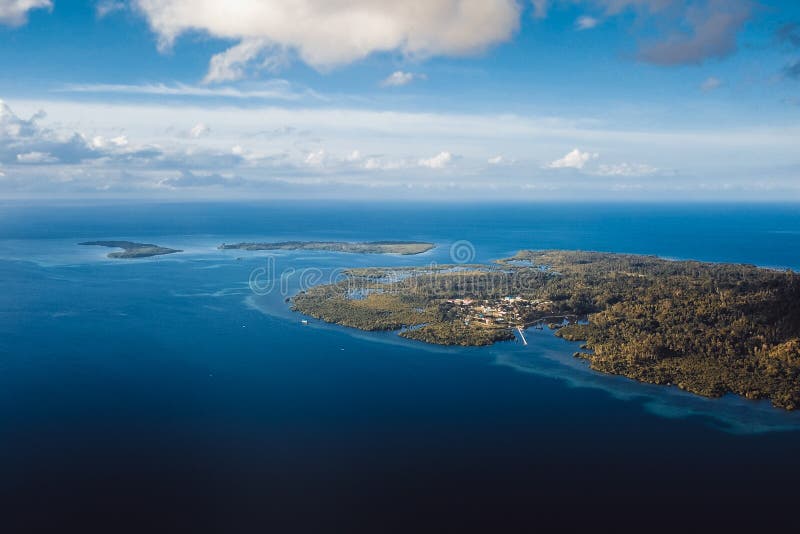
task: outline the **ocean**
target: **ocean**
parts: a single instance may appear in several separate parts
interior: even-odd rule
[[[772,518],[796,503],[800,442],[800,415],[731,396],[715,400],[593,372],[571,356],[577,345],[556,338],[548,331],[528,330],[528,346],[513,341],[482,348],[437,347],[402,339],[392,333],[368,333],[302,319],[285,300],[305,285],[323,282],[345,267],[447,264],[457,245],[476,263],[506,257],[521,249],[583,249],[800,269],[800,205],[751,204],[372,204],[328,201],[257,203],[0,203],[0,508],[4,532],[83,529],[186,532],[393,531],[495,529],[513,526],[523,530],[555,520],[566,526],[607,516],[623,522],[644,513],[664,526],[688,513],[711,522],[770,512]],[[407,257],[303,251],[252,252],[216,249],[220,243],[272,240],[415,240],[436,242],[434,251]],[[77,245],[84,240],[124,239],[183,249],[181,254],[133,260],[108,260],[110,249]]]

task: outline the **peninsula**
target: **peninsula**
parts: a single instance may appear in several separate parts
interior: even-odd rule
[[[231,244],[223,244],[218,247],[222,250],[235,249],[253,251],[276,250],[304,250],[338,252],[368,254],[385,254],[414,255],[426,252],[434,248],[434,244],[425,242],[403,241],[347,242],[327,241],[286,241],[284,242],[266,242],[262,243],[250,242]]]
[[[90,241],[79,243],[81,245],[99,246],[124,249],[120,252],[110,252],[107,257],[115,259],[131,259],[148,257],[182,252],[183,251],[159,246],[153,244],[139,243],[127,241]]]
[[[575,356],[586,359],[595,370],[656,384],[672,385],[700,395],[715,397],[731,392],[752,399],[770,399],[775,406],[790,410],[800,407],[800,274],[741,265],[668,260],[647,256],[575,251],[522,251],[510,258],[485,266],[390,269],[352,269],[336,284],[316,286],[296,295],[292,301],[294,310],[325,321],[366,330],[396,330],[404,337],[437,344],[475,346],[513,339],[516,328],[549,326],[563,339],[585,342]]]

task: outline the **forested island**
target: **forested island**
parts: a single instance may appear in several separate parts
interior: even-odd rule
[[[296,295],[292,301],[294,310],[330,322],[366,330],[397,330],[402,337],[440,344],[483,345],[514,338],[514,328],[547,325],[564,339],[585,342],[576,356],[588,360],[593,369],[656,384],[672,385],[697,394],[713,397],[734,393],[752,399],[769,398],[775,406],[790,410],[800,407],[800,276],[795,273],[743,265],[667,260],[649,256],[573,251],[524,251],[492,265],[399,269],[353,269],[337,284],[317,286]]]
[[[434,244],[425,242],[403,241],[348,242],[326,241],[286,241],[282,242],[248,242],[232,244],[220,244],[219,250],[236,249],[254,251],[277,250],[308,250],[368,254],[387,254],[414,255],[426,252],[434,248]]]
[[[115,259],[127,259],[142,258],[183,252],[180,250],[163,247],[153,244],[139,243],[128,241],[90,241],[88,242],[79,243],[80,245],[99,246],[124,249],[122,251],[109,253],[107,257]]]

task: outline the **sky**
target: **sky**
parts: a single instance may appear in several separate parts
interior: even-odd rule
[[[800,2],[794,0],[305,0],[0,0],[0,199],[227,199],[552,200],[800,201]]]

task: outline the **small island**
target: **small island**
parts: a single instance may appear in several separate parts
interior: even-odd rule
[[[426,252],[434,248],[434,244],[425,242],[403,241],[346,242],[326,241],[287,241],[283,242],[250,242],[231,244],[223,244],[218,247],[222,250],[235,249],[253,251],[282,250],[302,250],[370,254],[383,254],[416,255]]]
[[[80,245],[99,246],[124,249],[120,252],[110,252],[107,257],[115,259],[129,259],[142,258],[177,253],[183,251],[159,246],[153,244],[139,243],[127,241],[90,241],[79,243]]]
[[[575,251],[522,251],[510,258],[485,266],[443,266],[400,269],[350,269],[337,284],[315,286],[292,297],[293,310],[325,321],[364,330],[397,330],[402,337],[444,345],[480,346],[514,338],[516,329],[551,327],[560,338],[584,343],[575,356],[588,360],[592,369],[655,384],[673,385],[690,392],[715,398],[731,392],[752,399],[770,399],[775,406],[789,410],[800,408],[800,274],[755,266],[667,260],[651,256]]]

